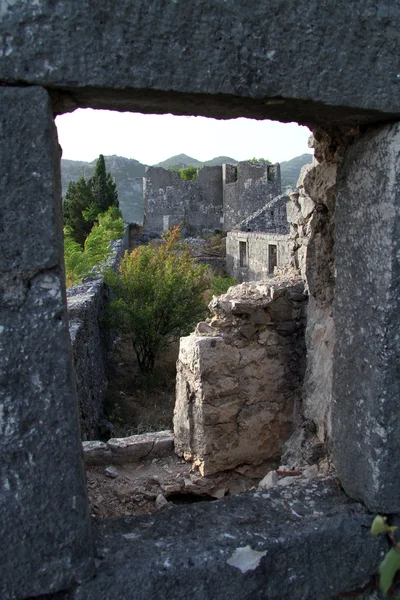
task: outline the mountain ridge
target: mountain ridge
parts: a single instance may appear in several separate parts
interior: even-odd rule
[[[113,176],[116,182],[119,196],[120,206],[126,221],[142,224],[143,220],[143,204],[142,181],[147,165],[135,159],[113,155],[104,157],[107,169]],[[97,159],[89,162],[85,161],[76,161],[69,159],[61,159],[61,168],[62,190],[64,195],[70,181],[76,181],[81,177],[89,178],[93,175]],[[225,162],[235,164],[238,160],[225,156],[219,156],[204,162],[199,161],[185,154],[179,154],[153,166],[160,166],[166,168],[180,168],[192,165],[200,167],[220,165]],[[282,188],[295,187],[302,166],[311,162],[314,155],[306,153],[287,161],[281,162]]]

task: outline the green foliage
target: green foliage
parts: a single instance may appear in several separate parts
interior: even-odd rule
[[[130,337],[141,373],[150,373],[154,370],[155,362],[167,348],[169,343],[190,332],[195,323],[205,316],[206,308],[202,295],[209,285],[208,270],[191,257],[188,247],[181,242],[179,226],[163,236],[163,243],[155,247],[141,246],[126,254],[119,267],[119,274],[109,271],[106,276],[106,280],[115,294],[115,300],[109,305],[108,322]]]
[[[253,157],[252,159],[248,159],[247,162],[254,163],[264,162],[270,165],[272,164],[269,160],[262,158],[257,158]]]
[[[93,200],[90,182],[81,177],[77,182],[70,182],[66,194],[63,205],[64,225],[69,227],[69,233],[73,240],[82,246],[92,227],[93,223],[84,216],[85,211],[93,204]]]
[[[111,174],[106,171],[104,156],[100,154],[96,165],[94,174],[91,180],[92,193],[93,197],[93,203],[99,207],[99,212],[103,212],[107,211],[109,207],[114,206],[119,207],[116,185],[112,178]]]
[[[75,241],[71,234],[71,228],[67,226],[64,229],[64,250],[67,287],[74,285],[81,282],[83,277],[87,276],[94,266],[98,266],[99,270],[103,268],[107,260],[112,254],[112,250],[110,246],[110,242],[123,236],[125,225],[121,214],[118,208],[114,206],[109,208],[107,212],[98,215],[98,224],[94,225],[84,244],[84,249]]]
[[[371,535],[379,535],[385,533],[392,545],[379,566],[380,582],[380,587],[383,593],[387,594],[393,584],[396,573],[400,570],[400,548],[395,539],[393,532],[397,530],[397,526],[389,526],[387,523],[387,518],[377,514],[371,526]]]
[[[226,293],[229,287],[236,285],[237,281],[235,277],[214,276],[211,282],[211,290],[212,294],[218,296]]]
[[[189,165],[189,166],[181,168],[170,168],[169,170],[176,172],[178,172],[180,175],[181,180],[187,181],[196,179],[199,168],[193,165]]]
[[[66,194],[63,205],[64,225],[70,227],[69,234],[73,240],[82,246],[94,225],[98,220],[99,215],[107,210],[112,206],[118,207],[118,196],[115,183],[110,174],[106,172],[104,156],[100,155],[96,165],[95,172],[92,178],[86,181],[83,176],[76,182],[70,182]]]

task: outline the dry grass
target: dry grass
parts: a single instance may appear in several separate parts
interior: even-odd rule
[[[116,436],[121,437],[172,428],[172,422],[175,399],[176,362],[179,348],[178,343],[171,345],[169,353],[158,361],[153,374],[145,377],[141,375],[137,365],[136,358],[129,339],[123,337],[117,343],[110,361],[109,370],[109,384],[105,404],[106,415],[116,428]]]

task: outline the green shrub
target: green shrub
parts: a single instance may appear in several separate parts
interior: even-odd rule
[[[191,257],[188,247],[181,242],[179,227],[174,227],[163,238],[163,243],[157,247],[141,246],[126,255],[120,264],[118,274],[109,270],[106,275],[106,281],[114,292],[115,300],[110,303],[107,320],[109,324],[130,337],[141,373],[150,373],[154,370],[155,362],[167,348],[169,343],[190,332],[195,324],[205,316],[207,309],[202,295],[209,285],[208,270]]]
[[[180,176],[181,180],[187,181],[196,179],[199,168],[195,166],[191,165],[189,165],[189,166],[181,168],[170,168],[169,170],[174,172],[178,172]]]
[[[119,210],[116,206],[112,206],[104,213],[98,215],[98,224],[94,225],[90,233],[85,241],[83,249],[73,238],[71,232],[71,228],[67,226],[64,229],[64,250],[67,288],[80,282],[96,265],[100,271],[103,269],[105,264],[112,254],[111,241],[121,238],[123,236],[125,225],[121,214]]]
[[[71,181],[68,186],[63,205],[63,213],[64,225],[69,227],[69,236],[82,247],[93,226],[98,220],[99,214],[106,212],[109,207],[118,207],[119,205],[116,185],[110,173],[107,173],[105,163],[104,156],[100,154],[95,169],[94,176],[87,181],[83,176],[76,182]]]
[[[400,547],[393,532],[398,530],[398,526],[390,526],[387,522],[387,517],[381,515],[377,515],[374,520],[371,526],[371,531],[372,535],[379,535],[386,534],[386,535],[391,546],[379,566],[379,578],[380,588],[384,595],[388,594],[395,581],[396,574],[400,571]],[[397,596],[397,600],[400,600],[400,596]]]
[[[218,296],[226,293],[229,287],[236,285],[237,281],[235,277],[214,276],[211,282],[211,290],[212,294]]]

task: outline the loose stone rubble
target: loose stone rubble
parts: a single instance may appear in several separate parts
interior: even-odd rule
[[[303,282],[298,276],[290,278],[277,278],[271,283],[244,283],[229,289],[227,294],[214,298],[209,306],[214,315],[208,322],[200,323],[192,335],[182,339],[177,367],[177,395],[174,418],[175,449],[178,454],[193,462],[204,475],[221,471],[243,464],[256,464],[266,460],[274,461],[280,457],[283,442],[288,439],[298,419],[301,383],[304,370],[304,334],[307,300]]]

